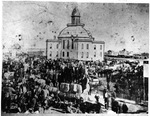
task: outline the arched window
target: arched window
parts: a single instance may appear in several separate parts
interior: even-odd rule
[[[72,38],[72,49],[74,49],[74,42]]]
[[[94,45],[94,50],[96,50],[96,45]]]
[[[84,44],[82,44],[82,49],[84,49]]]
[[[89,49],[89,44],[87,44],[87,49]]]
[[[83,58],[84,57],[84,53],[82,51],[81,58]]]
[[[96,52],[94,52],[94,57],[96,57]]]
[[[65,57],[65,52],[63,52],[63,57]]]
[[[65,40],[63,40],[63,49],[65,49]]]
[[[68,50],[70,45],[69,44],[69,40],[67,40],[67,48]]]
[[[52,51],[50,51],[50,55],[48,56],[52,57]]]
[[[100,45],[100,50],[102,50],[102,45]]]
[[[89,58],[89,52],[87,52],[87,58]]]
[[[69,52],[67,52],[67,57],[69,57]]]
[[[50,49],[52,49],[52,44],[50,44]]]
[[[72,17],[72,24],[75,24],[75,17]]]
[[[100,57],[102,57],[102,52],[100,52]]]
[[[56,46],[57,50],[59,46],[59,45],[58,43]]]
[[[56,57],[58,57],[58,53],[59,54],[57,50],[57,54]]]

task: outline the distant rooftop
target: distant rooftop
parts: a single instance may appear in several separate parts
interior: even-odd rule
[[[59,40],[57,39],[47,39],[46,42],[59,42]]]
[[[93,41],[93,43],[98,44],[105,44],[105,42],[103,41]]]

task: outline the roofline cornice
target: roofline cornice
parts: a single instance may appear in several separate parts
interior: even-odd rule
[[[74,38],[78,39],[83,38],[89,38],[90,40],[90,37],[86,37],[74,36],[71,36],[67,37],[58,37],[58,39],[65,38]]]
[[[97,44],[102,43],[100,44],[105,44],[105,42],[103,41],[93,41],[93,43]]]

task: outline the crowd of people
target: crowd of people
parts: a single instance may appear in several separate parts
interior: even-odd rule
[[[81,84],[82,86],[82,90],[86,89],[87,78],[85,74],[85,66],[83,62],[66,60],[59,59],[55,60],[51,60],[51,59],[48,60],[44,58],[32,58],[28,57],[23,60],[21,59],[17,61],[10,59],[5,60],[7,61],[3,61],[2,78],[2,111],[7,112],[12,112],[11,109],[16,109],[13,107],[16,107],[18,112],[24,112],[28,111],[33,112],[38,111],[39,107],[41,107],[45,109],[49,107],[53,104],[54,106],[54,102],[58,101],[58,97],[57,96],[49,92],[49,87],[55,87],[56,90],[60,88],[61,83],[74,83]]]
[[[106,110],[107,109],[112,108],[110,109],[116,113],[127,113],[128,111],[128,107],[124,101],[123,102],[123,103],[116,100],[116,93],[114,90],[111,94],[110,91],[107,90],[109,89],[104,88],[103,92],[103,96]]]
[[[140,102],[143,98],[143,91],[144,93],[143,87],[144,89],[143,80],[143,65],[141,65],[139,61],[135,61],[121,60],[120,61],[115,59],[111,60],[106,60],[106,61],[95,65],[95,74],[96,74],[100,77],[106,77],[107,81],[107,86],[108,90],[113,89],[109,87],[112,82],[114,84],[114,88],[117,95],[117,97],[119,97],[127,99],[134,100],[138,102]],[[146,88],[146,92],[148,92],[148,81],[146,80],[145,85],[146,83],[145,90]],[[138,99],[137,101],[137,97],[138,95]],[[148,93],[146,93],[147,96]],[[145,98],[148,99],[148,97]]]
[[[141,102],[141,101],[143,98],[143,65],[139,65],[139,62],[133,62],[125,61],[120,63],[121,65],[114,70],[112,70],[111,75],[111,76],[108,80],[108,84],[111,80],[112,83],[115,83],[115,86],[114,86],[116,90],[117,96],[120,97],[127,99],[133,100],[137,101],[137,102]],[[138,97],[139,100],[135,99]]]
[[[52,106],[57,106],[57,104],[60,100],[57,94],[57,90],[56,88],[60,89],[61,83],[74,83],[82,85],[82,90],[83,92],[86,88],[87,83],[90,78],[89,74],[101,77],[107,77],[107,88],[109,92],[109,82],[115,82],[116,94],[120,93],[121,89],[131,90],[130,95],[132,94],[134,84],[137,84],[137,80],[142,77],[142,70],[141,66],[129,64],[128,67],[123,65],[116,69],[105,68],[114,66],[115,62],[109,64],[106,62],[87,62],[75,60],[66,60],[60,59],[54,60],[43,58],[26,57],[21,59],[17,61],[9,59],[3,61],[2,78],[2,112],[13,112],[12,109],[15,109],[15,112],[27,112],[25,111],[34,112],[39,111],[41,107],[45,110]],[[89,103],[83,103],[80,98],[75,105],[76,112],[83,112],[84,114],[86,108],[89,112],[88,108],[89,107],[85,108],[85,104],[87,107]],[[93,107],[95,112],[99,113],[101,108],[100,104],[96,96],[96,105],[97,106]],[[112,105],[115,112],[117,113],[121,112],[115,108],[117,105],[117,109],[119,109],[118,103],[114,100],[112,100]],[[104,97],[105,105],[106,110],[108,102],[107,97]],[[129,74],[135,74],[138,75],[134,78],[130,78]],[[68,113],[72,105],[69,104],[70,107],[67,106],[65,109]],[[56,90],[50,92],[49,88],[54,86]],[[134,83],[132,87],[130,83],[134,79]],[[126,112],[127,112],[127,107],[122,109],[126,109],[121,111]],[[90,68],[94,66],[94,69]],[[120,83],[125,82],[127,83]]]

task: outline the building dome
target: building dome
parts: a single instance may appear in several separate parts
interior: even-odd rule
[[[72,37],[84,38],[88,38],[88,39],[92,38],[91,34],[85,29],[81,26],[70,26],[65,28],[64,28],[60,33],[58,37],[61,38],[63,38],[68,37],[66,38],[71,37],[74,36]]]
[[[78,7],[75,7],[72,12],[72,16],[80,16],[80,13],[78,9],[76,8]]]
[[[91,33],[84,28],[84,24],[80,23],[80,14],[79,10],[75,7],[72,12],[71,21],[71,23],[67,24],[67,27],[62,30],[59,35],[58,38],[63,38],[68,37],[66,38],[71,37],[69,38],[74,37],[78,37],[79,40],[79,38],[83,38],[87,39],[85,38],[91,39],[92,37]]]

